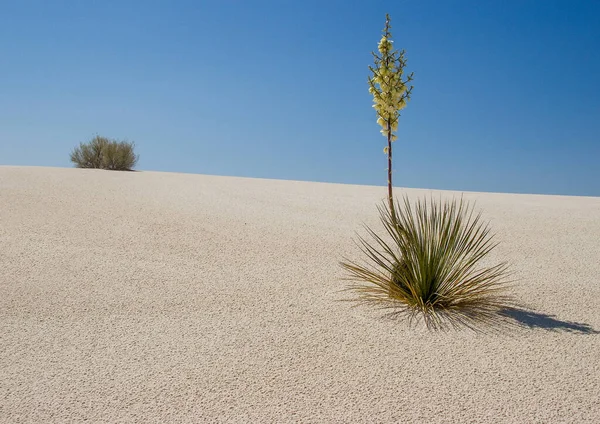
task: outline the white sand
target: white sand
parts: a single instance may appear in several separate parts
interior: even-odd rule
[[[363,222],[377,224],[376,204],[384,197],[386,188],[149,172],[124,173],[104,171],[48,168],[0,167],[0,422],[204,422],[417,422],[600,423],[600,324],[600,198],[473,193],[464,196],[476,200],[502,242],[492,259],[509,259],[520,280],[514,293],[536,311],[525,326],[505,335],[488,335],[468,331],[433,333],[381,318],[379,314],[342,302],[339,261],[343,255],[357,257],[352,238]],[[429,191],[397,189],[416,197]]]

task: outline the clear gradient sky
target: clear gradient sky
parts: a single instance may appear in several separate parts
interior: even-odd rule
[[[97,134],[135,141],[141,156],[138,168],[150,170],[378,185],[386,184],[385,140],[379,133],[366,80],[386,13],[391,13],[395,46],[406,49],[410,70],[415,72],[413,98],[400,119],[399,141],[395,143],[395,186],[482,191],[587,195],[600,196],[600,1],[506,0],[467,1],[285,0],[60,1],[0,0],[0,165],[71,166],[68,155],[73,146]]]

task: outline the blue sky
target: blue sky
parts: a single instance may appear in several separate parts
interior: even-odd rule
[[[398,140],[394,145],[395,186],[465,190],[586,195],[600,196],[600,1],[484,1],[377,1],[373,0],[185,1],[60,1],[0,0],[0,165],[71,166],[68,157],[72,147],[96,134],[135,141],[141,155],[139,169],[150,170],[378,185],[386,184],[385,140],[379,133],[366,80],[386,12],[391,13],[395,46],[406,49],[409,71],[415,72],[413,98],[401,117]]]

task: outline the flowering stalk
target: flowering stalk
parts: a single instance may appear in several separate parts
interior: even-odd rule
[[[390,16],[386,13],[386,22],[382,37],[378,45],[378,54],[372,51],[375,66],[369,66],[372,76],[368,77],[369,91],[374,97],[374,107],[377,113],[377,122],[382,128],[381,132],[387,139],[387,145],[384,149],[384,153],[388,155],[388,199],[391,215],[395,217],[392,186],[392,144],[397,138],[396,134],[400,112],[406,105],[410,98],[413,87],[410,83],[413,79],[413,72],[403,80],[404,69],[406,65],[405,52],[394,50],[391,32]]]

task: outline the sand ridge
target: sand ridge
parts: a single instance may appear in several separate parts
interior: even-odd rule
[[[33,167],[0,167],[0,422],[379,422],[453,422],[592,423],[600,419],[600,198],[479,193],[465,193],[464,198],[477,201],[501,242],[492,260],[510,260],[519,280],[514,292],[534,313],[515,317],[525,326],[508,334],[480,334],[469,331],[431,332],[382,319],[377,313],[342,302],[343,272],[337,264],[343,256],[357,257],[352,239],[363,223],[377,226],[376,204],[385,197],[385,188],[377,187],[150,172],[123,172]],[[396,194],[458,196],[456,192],[396,189]]]

